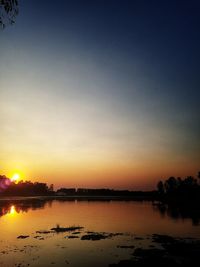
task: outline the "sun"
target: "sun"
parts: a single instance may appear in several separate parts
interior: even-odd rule
[[[14,182],[18,182],[20,179],[20,175],[17,173],[16,173],[12,176],[11,181]]]

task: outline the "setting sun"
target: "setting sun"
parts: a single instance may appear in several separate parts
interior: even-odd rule
[[[11,179],[12,182],[18,182],[20,179],[20,175],[16,173],[16,174],[13,175]]]

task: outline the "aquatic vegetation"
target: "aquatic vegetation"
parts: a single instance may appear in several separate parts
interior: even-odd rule
[[[29,237],[29,235],[21,235],[16,238],[18,239],[25,239]]]
[[[52,233],[52,231],[44,230],[38,230],[40,231],[36,231],[36,233],[43,234],[47,234]]]
[[[81,239],[82,240],[90,240],[94,241],[108,238],[110,236],[98,233],[93,233],[95,234],[87,234],[82,236]]]
[[[53,231],[58,233],[61,232],[67,232],[70,231],[68,232],[73,231],[80,230],[84,228],[85,227],[77,226],[64,227],[60,227],[58,224],[56,227],[50,229]]]

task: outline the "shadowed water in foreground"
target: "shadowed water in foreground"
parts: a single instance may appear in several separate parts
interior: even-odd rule
[[[197,260],[200,250],[200,229],[198,212],[192,213],[178,209],[175,213],[171,207],[149,202],[109,200],[109,199],[92,201],[72,199],[28,198],[17,198],[19,199],[5,200],[0,200],[0,225],[1,233],[0,242],[1,246],[0,255],[0,266],[12,267],[17,266],[72,266],[76,267],[87,266],[145,266],[150,263],[156,266],[187,266]]]

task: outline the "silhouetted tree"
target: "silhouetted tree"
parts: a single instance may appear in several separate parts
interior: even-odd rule
[[[177,185],[178,187],[181,186],[182,182],[182,178],[180,177],[178,177],[177,180]]]
[[[193,201],[199,199],[200,197],[200,185],[197,180],[193,177],[192,176],[188,176],[182,180],[179,176],[178,178],[172,177],[168,178],[164,183],[161,181],[157,184],[157,189],[159,194],[163,194],[164,195],[166,200],[169,199],[177,200],[180,199],[185,202]]]
[[[34,182],[36,183],[34,183],[30,181],[21,181],[18,183],[13,182],[8,178],[5,176],[0,175],[0,195],[5,196],[22,196],[41,195],[54,195],[53,186],[52,184],[49,188],[46,183]]]
[[[164,185],[162,181],[159,181],[157,185],[158,193],[161,195],[163,195],[165,191],[164,189]]]
[[[197,175],[198,180],[199,178],[199,184],[200,182],[200,170]]]
[[[5,28],[5,26],[11,24],[11,25],[15,23],[15,19],[18,14],[19,10],[18,9],[18,0],[0,0],[0,27]]]
[[[175,177],[170,177],[169,179],[165,181],[164,185],[166,193],[168,194],[172,194],[177,188],[177,181]]]
[[[187,176],[184,181],[184,184],[188,187],[192,187],[197,185],[197,180],[191,176]]]
[[[54,190],[54,185],[52,183],[49,187],[49,191],[53,192]]]

